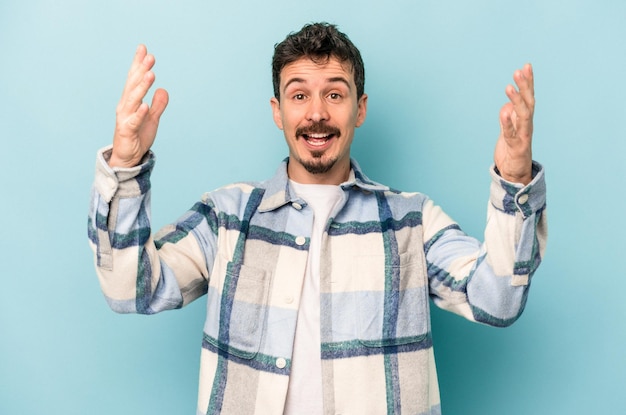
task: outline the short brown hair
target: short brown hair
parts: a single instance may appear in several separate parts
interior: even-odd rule
[[[343,63],[348,62],[351,66],[352,71],[357,90],[358,100],[364,93],[364,84],[365,80],[364,65],[359,51],[346,35],[338,30],[336,26],[332,24],[322,22],[307,24],[299,31],[288,35],[282,42],[276,44],[272,61],[272,74],[274,93],[276,99],[280,100],[280,73],[284,67],[304,57],[308,58],[316,62],[326,63],[330,58],[335,58]]]

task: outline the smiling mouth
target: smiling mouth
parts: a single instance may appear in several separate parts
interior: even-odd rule
[[[296,129],[296,137],[304,139],[309,146],[316,147],[322,147],[331,140],[340,136],[340,132],[336,127],[330,126],[322,122],[318,122],[309,126]]]
[[[312,146],[323,146],[328,141],[336,136],[335,134],[331,133],[312,133],[308,134],[302,134],[301,136],[306,142]]]

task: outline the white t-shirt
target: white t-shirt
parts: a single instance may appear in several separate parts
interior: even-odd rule
[[[292,367],[284,415],[318,415],[323,413],[322,373],[321,364],[320,331],[320,258],[321,242],[327,222],[333,209],[342,197],[343,193],[342,189],[335,185],[301,184],[290,181],[292,188],[298,196],[307,202],[308,206],[312,208],[314,213],[314,219],[311,237],[307,268],[303,284],[297,322],[292,360]]]

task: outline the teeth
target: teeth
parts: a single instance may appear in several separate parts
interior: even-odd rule
[[[303,134],[303,137],[309,145],[316,146],[322,146],[326,144],[330,138],[331,138],[332,134],[324,133],[311,133],[309,134]]]
[[[326,142],[326,140],[317,140],[315,141],[307,140],[307,144],[308,143],[313,146],[321,146],[325,144]]]

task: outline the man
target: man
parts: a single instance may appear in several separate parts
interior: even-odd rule
[[[89,223],[89,235],[103,292],[110,306],[118,312],[152,313],[181,307],[207,293],[207,314],[201,351],[198,414],[437,414],[441,412],[430,328],[429,297],[439,306],[477,322],[504,327],[517,320],[525,305],[530,278],[540,263],[546,237],[544,170],[530,158],[534,103],[533,76],[530,64],[513,74],[517,89],[509,85],[505,91],[510,101],[499,112],[502,129],[496,148],[484,245],[469,237],[438,207],[423,194],[397,192],[368,179],[349,154],[355,130],[365,121],[367,107],[363,64],[358,49],[334,26],[323,23],[307,25],[276,46],[272,64],[275,96],[271,100],[274,121],[284,134],[290,153],[273,178],[259,183],[237,183],[209,193],[176,222],[151,237],[149,218],[150,174],[155,161],[150,149],[168,99],[166,90],[156,89],[151,106],[141,102],[154,81],[154,59],[142,45],[138,48],[119,104],[113,146],[99,152]]]

